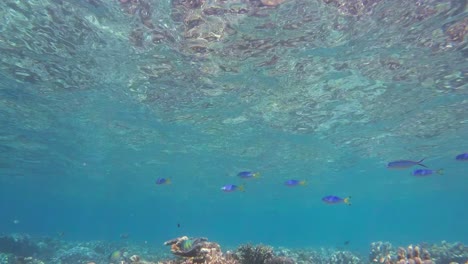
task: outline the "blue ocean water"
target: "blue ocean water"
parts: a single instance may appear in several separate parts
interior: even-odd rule
[[[390,241],[397,244],[446,241],[468,242],[467,212],[468,163],[455,160],[456,155],[467,152],[468,113],[466,37],[467,15],[465,1],[420,1],[416,4],[387,1],[356,1],[362,9],[343,5],[336,1],[274,1],[274,6],[262,1],[206,1],[201,5],[189,5],[187,1],[43,1],[35,3],[8,0],[1,3],[0,70],[0,232],[52,236],[64,232],[66,240],[120,240],[120,234],[129,234],[128,240],[137,243],[145,242],[160,247],[165,240],[184,235],[207,237],[229,249],[248,242],[295,248],[310,247],[340,247],[349,240],[351,250],[366,253],[372,241]],[[421,160],[432,169],[444,168],[444,174],[420,178],[411,176],[412,169],[390,170],[386,168],[388,162],[401,159]],[[327,205],[320,200],[326,195],[351,196],[352,205]],[[224,193],[219,189],[226,184],[245,185],[245,192]],[[259,179],[240,179],[237,173],[246,170],[261,172]],[[282,183],[289,179],[306,180],[308,185],[289,188]],[[171,184],[155,185],[158,177],[171,178]],[[403,17],[390,10],[408,11]],[[215,8],[225,11],[213,14]]]

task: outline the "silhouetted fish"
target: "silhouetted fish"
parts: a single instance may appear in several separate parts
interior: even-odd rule
[[[419,165],[424,167],[428,167],[421,163],[424,161],[424,158],[418,161],[405,160],[401,160],[393,161],[388,163],[387,168],[394,169],[403,169],[411,167],[415,165]]]

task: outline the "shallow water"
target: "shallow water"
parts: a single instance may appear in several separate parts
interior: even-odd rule
[[[158,248],[165,240],[183,235],[208,237],[227,248],[248,242],[290,247],[341,247],[344,241],[351,241],[348,247],[356,252],[367,252],[371,241],[387,241],[402,244],[447,240],[468,243],[467,162],[455,161],[455,156],[468,150],[467,26],[466,1],[339,1],[300,0],[280,1],[241,0],[223,1],[156,1],[44,0],[40,1],[4,0],[0,5],[0,232],[50,236],[63,232],[67,240],[120,240],[120,235],[128,233],[130,242],[146,241]],[[411,176],[412,169],[390,170],[385,167],[388,162],[401,159],[421,160],[432,169],[444,168],[444,174],[421,178]],[[323,204],[321,197],[329,195],[352,196],[352,206]],[[226,184],[245,185],[246,192],[224,193],[219,189]],[[244,180],[235,175],[244,170],[260,172],[261,178]],[[287,179],[307,180],[308,185],[289,188],[282,184]],[[158,177],[171,178],[171,185],[155,185]]]

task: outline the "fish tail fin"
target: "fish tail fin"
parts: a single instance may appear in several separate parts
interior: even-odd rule
[[[442,169],[438,169],[436,172],[437,174],[442,175],[444,174],[444,170]]]
[[[307,181],[303,180],[304,181],[300,181],[299,184],[303,186],[307,185]]]
[[[239,187],[238,185],[238,190],[242,192],[245,192],[245,186],[244,185],[240,185]]]
[[[427,166],[421,163],[426,159],[424,158],[420,160],[416,163],[419,165],[423,167],[427,168]]]
[[[171,179],[167,178],[166,180],[166,184],[171,184]]]
[[[345,204],[350,205],[351,205],[351,199],[350,201],[351,197],[352,196],[349,196],[343,199],[343,200]]]
[[[260,177],[262,175],[258,172],[257,172],[253,174],[253,177],[256,178]]]

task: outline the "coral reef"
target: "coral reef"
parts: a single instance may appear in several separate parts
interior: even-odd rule
[[[328,263],[339,264],[357,264],[362,263],[361,259],[352,253],[348,251],[335,251],[330,257],[330,262]]]
[[[420,264],[431,264],[435,262],[433,262],[429,253],[426,249],[421,249],[421,247],[412,245],[408,246],[406,250],[402,247],[399,247],[396,252],[392,250],[392,245],[388,242],[377,242],[371,244],[371,252],[369,260],[374,263],[397,264],[405,264],[409,263]]]
[[[185,257],[196,257],[200,255],[202,247],[205,246],[205,245],[208,240],[205,238],[188,238],[187,236],[183,236],[175,239],[170,240],[165,242],[164,245],[170,245],[171,247],[171,252],[175,255]]]
[[[245,244],[247,245],[241,245],[237,250],[236,255],[239,260],[241,264],[264,264],[273,259],[275,255],[272,248],[264,245],[260,245],[254,246],[250,244]]]
[[[54,258],[54,261],[60,263],[80,263],[85,262],[85,263],[93,261],[97,261],[103,257],[99,255],[95,252],[95,251],[87,247],[79,246],[77,246],[70,249],[64,250],[59,250]]]
[[[216,264],[236,264],[237,260],[231,257],[233,255],[224,255],[221,250],[219,244],[213,242],[209,242],[207,238],[190,238],[185,236],[174,239],[165,242],[164,245],[171,245],[171,252],[175,255],[184,258],[175,261],[163,262],[166,264],[191,264],[195,263]]]
[[[14,263],[15,264],[44,264],[46,263],[42,261],[34,258],[32,257],[19,257],[18,259],[17,257]]]
[[[0,253],[0,264],[44,264],[46,263],[38,259],[31,257],[22,257],[11,254]]]
[[[290,264],[288,263],[309,264],[311,263],[316,264],[357,264],[362,263],[361,258],[348,251],[325,250],[325,249],[318,251],[310,249],[306,250],[293,250],[281,248],[274,252],[272,248],[267,246],[262,245],[254,246],[247,244],[239,247],[237,251],[237,257],[242,264],[253,263],[258,264],[260,263],[265,264],[276,263]]]
[[[291,250],[283,248],[279,250],[278,255],[286,256],[296,261],[295,263],[300,264],[345,264],[352,264],[363,263],[362,258],[359,257],[351,252],[347,251],[336,250],[328,249],[321,248],[320,250],[313,249],[309,249]]]
[[[171,251],[173,254],[182,258],[161,263],[166,264],[192,264],[196,263],[213,264],[292,264],[296,263],[293,259],[285,256],[276,256],[274,253],[272,248],[264,245],[258,245],[254,246],[250,244],[242,245],[234,252],[227,251],[224,255],[218,243],[210,242],[205,238],[188,238],[186,235],[166,242],[163,244],[171,246]]]
[[[9,236],[0,236],[0,251],[6,253],[10,253],[19,256],[27,257],[38,253],[39,247],[31,240],[30,236],[23,234],[13,234]]]
[[[423,245],[426,250],[431,253],[431,256],[435,263],[453,263],[451,262],[459,263],[463,263],[468,262],[468,246],[465,245],[459,242],[455,243],[449,243],[443,240],[439,246],[439,244],[429,245]]]
[[[0,253],[0,263],[4,264],[8,264],[13,263],[14,259],[11,254]]]
[[[411,245],[406,248],[399,247],[396,251],[389,242],[375,242],[371,244],[371,251],[369,257],[369,261],[373,263],[399,264],[402,263],[421,263],[425,264],[440,263],[465,263],[468,259],[468,247],[460,243],[448,243],[442,240],[441,244],[431,244],[423,243],[419,245]]]
[[[291,258],[286,257],[282,256],[277,256],[272,258],[271,258],[266,261],[265,264],[295,264],[296,262]]]
[[[397,259],[397,261],[388,260],[387,259],[385,263],[390,264],[405,264],[409,263],[422,264],[433,264],[433,260],[432,262],[429,252],[427,250],[423,250],[422,255],[420,248],[417,246],[413,247],[412,245],[409,245],[406,251],[403,247],[398,248]]]
[[[372,242],[370,246],[370,250],[369,259],[370,262],[378,262],[382,263],[383,262],[387,259],[391,259],[392,248],[392,244],[388,242],[385,242],[379,241],[377,242]]]
[[[0,264],[59,264],[68,263],[85,264],[102,263],[125,264],[364,264],[371,263],[394,264],[465,264],[468,260],[468,247],[461,243],[450,243],[443,241],[437,244],[421,243],[404,247],[393,246],[390,242],[375,242],[370,245],[369,259],[365,260],[351,251],[339,250],[332,248],[315,248],[293,249],[280,247],[275,249],[266,245],[243,244],[233,251],[222,252],[220,245],[205,238],[192,238],[185,236],[170,240],[163,244],[170,247],[170,251],[163,248],[155,249],[155,247],[147,244],[142,245],[132,244],[127,241],[115,242],[94,241],[86,242],[68,242],[48,237],[44,238],[32,238],[27,235],[0,236]]]

